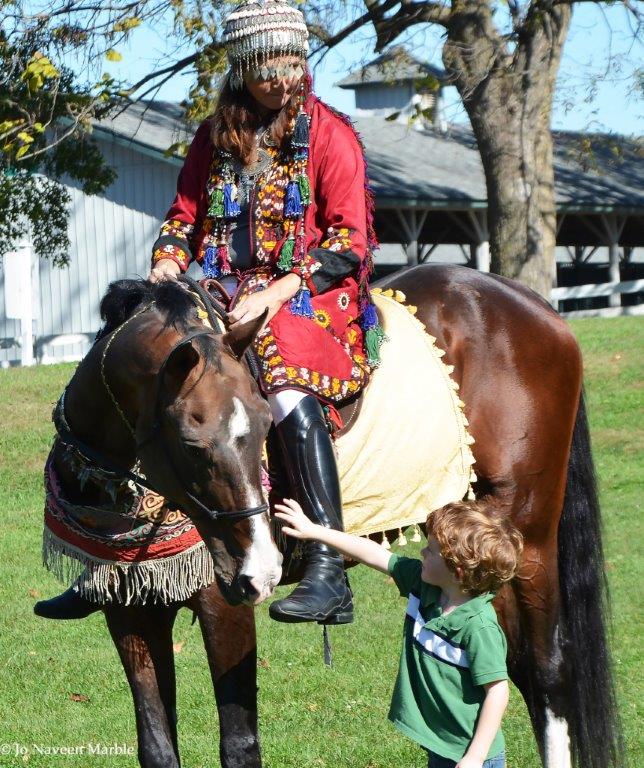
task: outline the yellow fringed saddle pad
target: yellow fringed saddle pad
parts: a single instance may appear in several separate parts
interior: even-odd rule
[[[361,410],[356,424],[336,441],[342,492],[345,530],[362,535],[399,528],[425,521],[428,512],[452,501],[461,500],[471,489],[473,456],[470,446],[474,442],[469,434],[457,383],[450,377],[454,367],[442,363],[444,352],[435,346],[435,339],[427,333],[423,324],[414,316],[415,308],[404,305],[405,298],[401,291],[375,291],[373,297],[388,341],[381,346],[381,364],[374,372],[364,395]]]

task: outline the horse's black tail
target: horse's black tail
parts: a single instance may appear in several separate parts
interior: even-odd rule
[[[604,568],[600,513],[584,396],[582,392],[575,422],[563,509],[558,532],[559,577],[562,606],[562,632],[570,686],[569,732],[574,762],[581,768],[612,768],[622,765],[623,750],[605,621],[608,610],[608,592]]]

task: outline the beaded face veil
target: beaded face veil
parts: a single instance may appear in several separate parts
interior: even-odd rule
[[[230,64],[230,84],[233,89],[240,89],[243,85],[244,72],[251,71],[262,75],[262,69],[266,69],[266,62],[271,59],[284,56],[296,56],[304,59],[308,52],[308,33],[302,12],[279,0],[251,0],[238,6],[226,17],[223,40]]]

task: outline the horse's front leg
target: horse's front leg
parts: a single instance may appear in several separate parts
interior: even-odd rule
[[[232,607],[225,601],[216,585],[212,585],[197,592],[190,603],[197,612],[204,640],[214,688],[220,724],[220,757],[222,768],[260,768],[261,762],[257,725],[256,640],[253,608],[246,606]]]
[[[143,768],[180,768],[177,739],[176,694],[174,660],[172,642],[172,629],[177,611],[175,607],[157,606],[144,607],[108,606],[105,611],[109,631],[116,646],[130,686],[135,706],[139,762]]]

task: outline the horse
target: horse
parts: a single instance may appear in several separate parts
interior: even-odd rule
[[[216,580],[182,602],[129,604],[117,594],[103,608],[107,625],[125,671],[135,704],[139,762],[145,767],[172,768],[179,767],[172,629],[179,607],[187,604],[199,619],[212,677],[220,722],[220,755],[224,768],[253,768],[261,766],[257,729],[255,629],[253,607],[272,593],[281,576],[281,556],[273,542],[261,478],[261,454],[271,421],[270,411],[244,361],[244,353],[264,321],[263,317],[219,335],[201,323],[193,296],[177,281],[156,285],[141,281],[119,281],[111,285],[100,305],[104,326],[64,391],[64,438],[55,442],[49,459],[67,499],[90,506],[110,505],[110,497],[104,483],[81,477],[66,458],[66,448],[70,443],[99,465],[154,489],[191,519],[213,558]]]
[[[506,279],[455,266],[423,265],[388,277],[378,286],[402,291],[453,367],[474,443],[477,498],[488,499],[509,516],[524,536],[524,557],[519,573],[493,601],[508,640],[509,675],[524,696],[545,768],[603,768],[620,765],[620,738],[604,618],[606,604],[599,511],[584,400],[581,352],[568,326],[542,298],[523,286]],[[130,324],[110,353],[108,373],[129,420],[144,437],[154,419],[152,400],[163,406],[163,437],[184,480],[190,481],[191,465],[199,463],[178,440],[176,421],[188,430],[183,439],[190,442],[190,408],[176,405],[186,397],[186,383],[194,389],[200,417],[215,434],[218,429],[208,412],[231,414],[233,397],[240,397],[257,420],[253,446],[244,456],[244,474],[254,492],[240,497],[233,473],[226,475],[226,457],[216,455],[211,475],[196,474],[201,498],[234,509],[236,504],[259,504],[258,449],[267,419],[248,374],[239,362],[240,350],[252,340],[252,327],[237,341],[207,339],[232,373],[228,382],[194,341],[180,343],[181,335],[158,309],[135,316],[149,296],[144,288],[128,300],[112,298],[122,309],[109,317],[108,329]],[[218,583],[199,590],[186,602],[199,617],[213,679],[221,724],[220,756],[223,768],[255,768],[261,764],[256,733],[255,635],[251,605],[271,590],[255,580],[249,597],[240,558],[231,554],[245,544],[245,534],[235,530],[243,524],[205,521],[201,511],[182,490],[176,473],[149,440],[138,455],[147,474],[194,519],[217,563]],[[180,604],[131,606],[108,604],[104,609],[111,635],[118,648],[135,700],[140,763],[146,768],[178,766],[171,627]],[[106,334],[79,369],[69,390],[70,415],[79,428],[91,406],[96,413],[83,434],[89,439],[101,435],[101,449],[133,464],[137,448],[105,391],[97,367]],[[164,377],[169,379],[153,397],[155,377],[167,357]],[[103,434],[106,417],[115,421],[114,434]],[[236,349],[235,357],[221,351],[222,345]],[[247,601],[232,607],[228,599]],[[155,472],[155,460],[165,469]]]
[[[517,576],[497,594],[494,604],[508,640],[508,670],[526,702],[544,768],[604,768],[621,764],[622,747],[605,625],[606,591],[599,508],[584,397],[582,355],[571,330],[547,302],[531,290],[511,280],[462,267],[442,265],[423,265],[391,275],[378,285],[403,292],[445,355],[444,360],[453,366],[473,442],[477,478],[473,488],[477,499],[488,499],[514,522],[524,537],[523,561]]]

